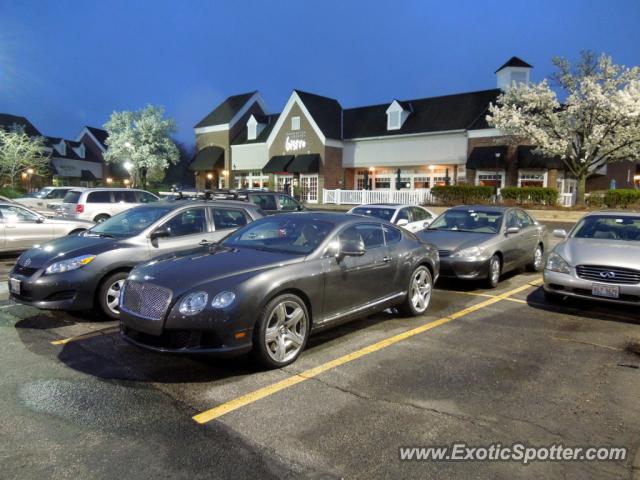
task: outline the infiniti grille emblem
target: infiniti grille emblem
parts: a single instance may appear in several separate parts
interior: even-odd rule
[[[616,276],[615,272],[611,271],[606,272],[604,271],[599,273],[602,278],[614,279]]]

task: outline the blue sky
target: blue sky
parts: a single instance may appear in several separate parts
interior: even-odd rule
[[[640,65],[640,0],[472,1],[351,1],[345,0],[189,1],[64,1],[0,0],[0,112],[25,115],[46,135],[74,137],[83,125],[102,126],[114,110],[142,108],[146,103],[161,104],[178,123],[178,139],[193,142],[193,125],[228,95],[259,89],[272,113],[280,110],[294,87],[337,98],[344,107],[491,88],[495,86],[494,70],[514,54],[534,65],[533,80],[540,80],[552,71],[551,56],[558,55],[575,59],[583,48],[611,54],[617,63]]]

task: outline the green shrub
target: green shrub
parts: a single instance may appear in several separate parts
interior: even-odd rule
[[[558,190],[554,188],[532,187],[507,187],[501,189],[500,195],[504,201],[513,201],[518,204],[533,205],[556,205],[559,197]]]
[[[0,188],[0,195],[9,198],[13,199],[14,198],[18,198],[22,197],[26,195],[26,190],[21,188],[3,187],[4,188]]]
[[[604,197],[604,202],[608,208],[628,208],[637,204],[640,203],[640,190],[630,189],[616,189],[607,191]]]
[[[435,186],[431,189],[431,193],[435,196],[438,201],[446,205],[459,204],[488,203],[496,192],[496,188],[491,186],[456,185],[454,186]]]
[[[591,193],[591,194],[585,197],[585,201],[586,205],[590,208],[598,209],[604,207],[605,202],[604,201],[604,194],[595,193]]]

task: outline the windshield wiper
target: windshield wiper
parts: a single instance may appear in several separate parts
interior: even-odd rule
[[[99,232],[95,232],[87,231],[85,235],[90,236],[102,238],[115,238],[115,235],[108,233]]]

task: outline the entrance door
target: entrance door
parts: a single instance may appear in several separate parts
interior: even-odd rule
[[[293,179],[293,175],[285,175],[279,174],[275,176],[276,180],[276,191],[283,192],[291,195],[292,191]],[[285,190],[285,185],[288,185],[288,191]]]
[[[318,175],[300,175],[300,183],[302,195],[301,201],[309,203],[318,203]]]

